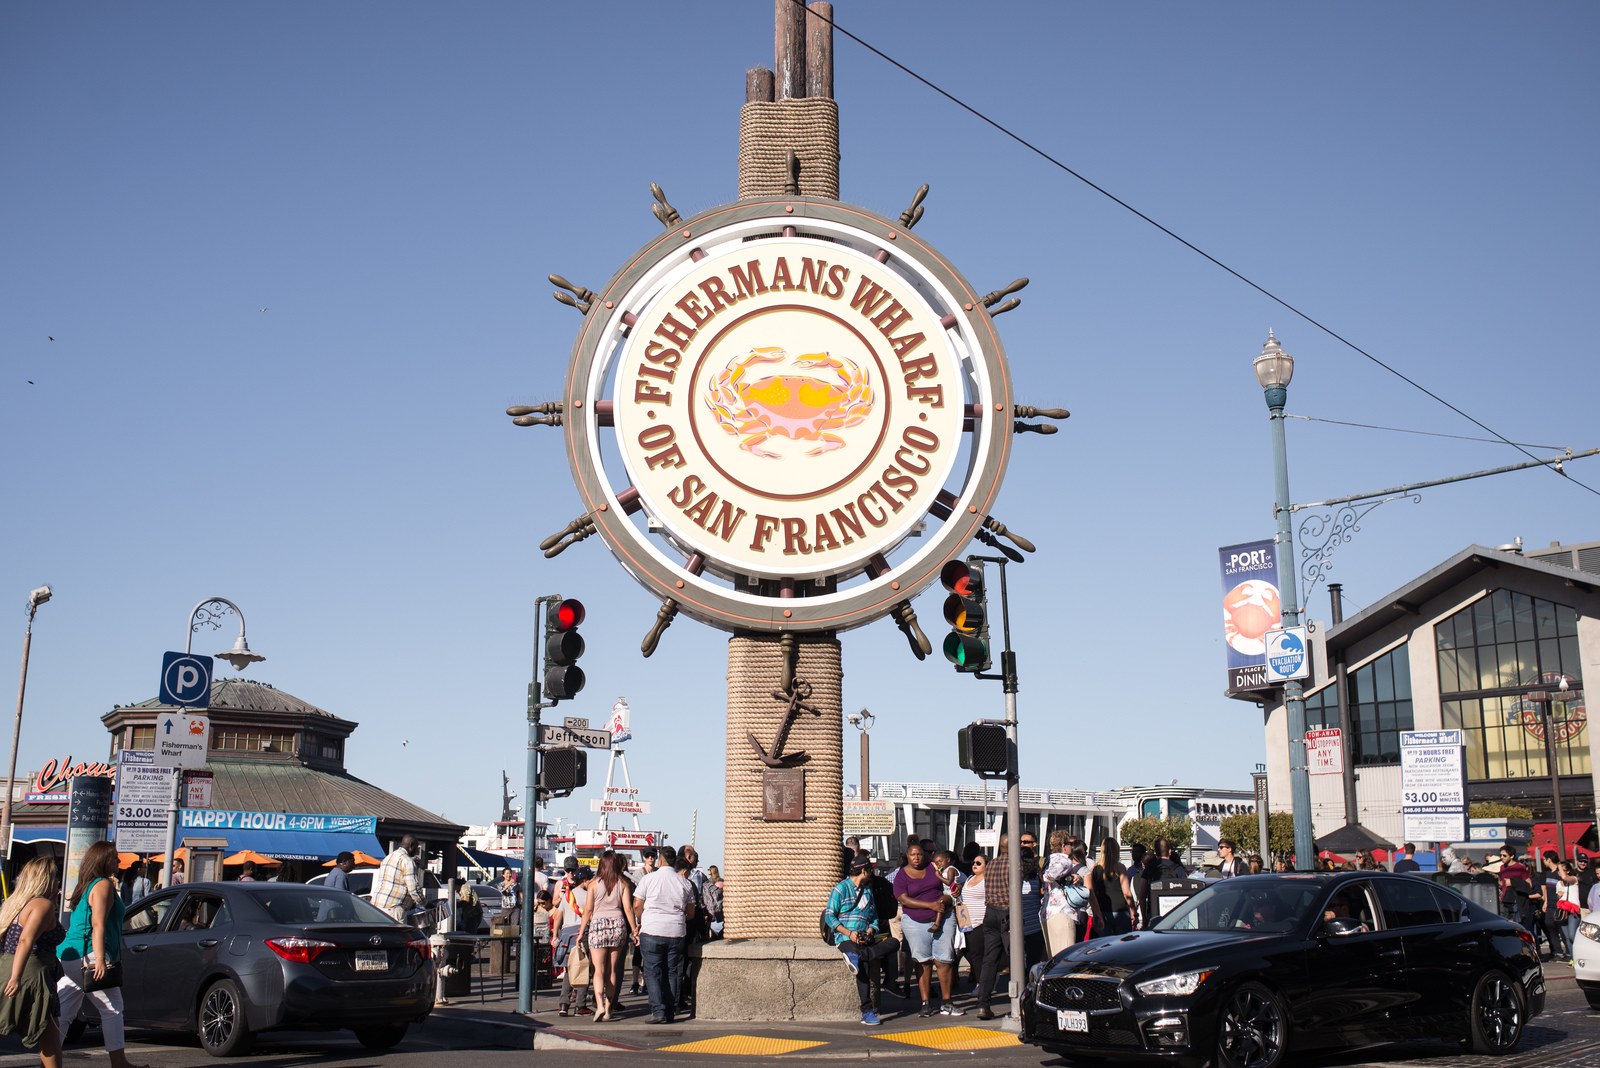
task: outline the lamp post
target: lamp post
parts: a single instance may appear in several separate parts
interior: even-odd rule
[[[266,657],[251,650],[247,643],[245,618],[237,605],[225,598],[211,597],[196,605],[188,618],[185,653],[192,653],[193,635],[203,626],[208,626],[214,630],[221,628],[221,619],[230,611],[239,618],[239,632],[232,649],[215,654],[215,658],[227,661],[238,671],[242,672],[250,664],[263,661]],[[165,844],[166,865],[163,882],[170,886],[176,847],[178,826],[182,795],[182,774],[180,769],[174,769],[172,797],[169,805]]]
[[[7,788],[0,820],[0,848],[4,848],[4,854],[0,858],[0,870],[9,859],[12,828],[15,774],[31,645],[32,624],[38,607],[52,598],[52,589],[48,586],[42,586],[31,591],[28,598],[27,617],[13,730],[7,777]]]
[[[859,799],[863,801],[870,800],[870,730],[875,721],[875,716],[864,708],[858,712],[847,715],[847,721],[860,732],[860,762]]]
[[[1543,738],[1553,803],[1558,856],[1568,858],[1557,749],[1555,745],[1554,733],[1557,721],[1556,704],[1563,706],[1561,721],[1566,722],[1569,703],[1581,696],[1580,692],[1572,690],[1570,677],[1562,674],[1556,681],[1556,689],[1534,691],[1527,694],[1527,700],[1535,703],[1540,710]]]
[[[1274,458],[1277,565],[1284,627],[1299,625],[1296,580],[1296,565],[1292,532],[1284,415],[1288,386],[1292,378],[1294,362],[1269,329],[1269,337],[1253,363],[1257,380],[1263,390],[1271,421]],[[1284,684],[1284,700],[1288,720],[1291,799],[1294,824],[1295,861],[1298,868],[1309,869],[1314,863],[1309,774],[1305,753],[1306,718],[1302,682],[1292,679]]]

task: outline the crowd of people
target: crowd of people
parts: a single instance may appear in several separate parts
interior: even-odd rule
[[[979,1019],[993,1019],[991,1004],[1009,950],[1010,924],[1008,837],[1002,834],[992,855],[971,842],[958,856],[927,839],[909,841],[892,865],[881,865],[854,837],[846,840],[842,854],[844,877],[834,888],[821,917],[822,928],[855,976],[863,1025],[880,1024],[885,994],[916,1005],[920,1016],[960,1016],[973,1006]],[[1142,929],[1158,919],[1151,893],[1153,883],[1190,878],[1216,879],[1292,870],[1289,860],[1241,853],[1233,840],[1223,839],[1191,870],[1181,851],[1165,841],[1128,847],[1126,862],[1117,840],[1103,839],[1091,854],[1086,844],[1067,830],[1052,831],[1042,855],[1035,835],[1025,831],[1020,836],[1022,911],[1019,922],[1028,967],[1084,939]],[[1486,858],[1483,867],[1498,875],[1503,913],[1547,940],[1551,959],[1570,960],[1581,912],[1600,909],[1600,894],[1590,858],[1581,854],[1569,862],[1546,850],[1536,868],[1530,855],[1525,864],[1508,848]],[[1318,857],[1316,869],[1419,871],[1414,844],[1407,843],[1388,868],[1371,850],[1361,850],[1352,860]],[[1440,869],[1459,873],[1483,870],[1445,845],[1439,853]],[[969,1007],[957,1000],[963,987],[970,998]],[[958,975],[964,960],[966,980]]]
[[[668,846],[643,849],[637,873],[628,854],[607,850],[593,869],[567,857],[561,877],[537,892],[534,925],[547,924],[554,969],[561,975],[560,1016],[590,1016],[597,1022],[613,1019],[629,1011],[623,999],[624,979],[632,965],[628,995],[647,997],[650,1024],[668,1024],[681,1016],[693,1014],[700,945],[722,936],[724,881],[715,865],[702,870],[695,847],[686,844],[681,850]]]

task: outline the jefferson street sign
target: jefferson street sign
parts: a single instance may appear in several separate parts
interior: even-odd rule
[[[538,744],[542,746],[553,746],[572,745],[592,749],[603,749],[607,750],[611,749],[612,735],[608,730],[593,730],[555,726],[550,724],[541,724],[539,728]]]

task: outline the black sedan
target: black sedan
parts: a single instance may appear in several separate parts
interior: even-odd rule
[[[1421,877],[1374,871],[1249,876],[1214,882],[1168,913],[1151,930],[1082,942],[1030,971],[1021,1009],[1024,1040],[1070,1058],[1154,1059],[1197,1064],[1213,1061],[1228,1068],[1276,1068],[1293,1050],[1442,1037],[1491,1056],[1508,1053],[1519,1044],[1528,1019],[1542,1011],[1546,993],[1540,960],[1526,930]]]
[[[253,1033],[276,1029],[351,1029],[368,1048],[388,1048],[401,1041],[410,1023],[427,1017],[435,1000],[430,945],[417,929],[397,924],[385,913],[346,891],[276,881],[184,884],[141,899],[126,915],[122,936],[126,1017],[129,1026],[194,1032],[207,1053],[222,1057],[245,1051]]]

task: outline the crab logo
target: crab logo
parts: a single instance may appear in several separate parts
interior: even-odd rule
[[[806,455],[818,455],[846,447],[847,441],[837,432],[863,423],[875,406],[870,373],[849,359],[823,352],[791,357],[782,347],[758,347],[732,359],[710,382],[704,402],[719,425],[730,434],[739,437],[739,448],[763,459],[782,457],[764,446],[775,435],[795,441],[818,442]],[[758,378],[749,376],[752,369],[764,364],[777,364],[770,373]]]

